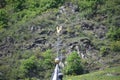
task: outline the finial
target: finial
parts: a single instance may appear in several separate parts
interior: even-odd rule
[[[57,32],[59,35],[62,29],[62,26],[57,26],[56,30],[57,28]]]

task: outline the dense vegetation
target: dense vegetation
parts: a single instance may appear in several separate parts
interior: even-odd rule
[[[1,14],[0,21],[0,28],[6,28],[18,23],[19,22],[25,22],[29,20],[29,19],[33,19],[36,15],[39,15],[43,12],[51,8],[56,8],[62,4],[63,2],[63,0],[58,0],[60,1],[56,0],[50,0],[52,1],[48,0],[34,0],[36,1],[32,0],[27,0],[29,1],[23,0],[2,0],[2,2],[0,2],[5,4],[3,6],[1,3],[0,16]]]
[[[105,69],[103,72],[103,70],[95,72],[89,73],[91,74],[86,74],[78,76],[67,76],[63,79],[66,80],[119,80],[120,78],[119,73],[120,75],[119,70],[120,72],[120,67],[115,67],[113,68]]]
[[[26,80],[33,79],[31,80],[42,79],[49,80],[50,77],[53,70],[54,64],[54,55],[50,50],[43,52],[38,51],[40,50],[35,50],[35,52],[27,50],[24,50],[24,51],[19,47],[20,48],[16,48],[19,46],[17,46],[13,49],[11,49],[15,51],[13,51],[11,56],[3,58],[1,58],[0,65],[1,63],[0,70],[0,79],[3,80],[15,80],[22,79]],[[22,25],[25,25],[27,21],[31,20],[36,17],[36,16],[41,14],[41,13],[46,11],[52,8],[56,8],[60,6],[63,2],[63,0],[1,0],[0,5],[0,42],[2,45],[2,40],[6,38],[5,37],[9,36],[14,37],[15,41],[16,42],[18,43],[22,41],[26,38],[28,38],[29,35],[26,35],[22,34],[18,35],[19,33],[17,32],[18,34],[13,34],[18,30],[16,29],[20,29]],[[20,37],[23,35],[25,37]],[[27,33],[26,31],[25,33]]]
[[[19,56],[15,56],[10,59],[9,59],[11,63],[8,63],[6,66],[5,64],[2,66],[0,68],[2,70],[1,72],[3,73],[1,77],[0,78],[2,80],[15,80],[22,79],[27,80],[31,79],[33,80],[40,79],[44,79],[49,80],[50,77],[54,67],[54,59],[55,55],[53,54],[51,50],[47,50],[46,52],[42,53],[37,53],[33,54],[33,52],[26,51],[25,53],[22,53],[21,57],[18,53]],[[16,62],[12,62],[12,60],[14,61]],[[17,59],[14,59],[12,58],[16,58]]]
[[[64,69],[64,73],[68,75],[78,75],[83,73],[82,65],[81,64],[81,60],[77,53],[75,52],[74,52],[68,56],[66,60],[67,62],[67,64]]]
[[[93,44],[100,55],[105,56],[106,54],[110,54],[113,59],[114,54],[119,54],[120,50],[120,14],[120,0],[0,0],[0,80],[17,80],[21,79],[26,80],[38,80],[36,79],[45,80],[49,80],[53,71],[55,65],[54,63],[54,59],[56,55],[56,50],[53,46],[56,40],[55,31],[55,27],[59,25],[60,24],[65,24],[67,32],[66,31],[67,35],[64,35],[61,37],[66,38],[66,42],[64,43],[68,43],[76,40],[82,37],[89,37],[92,41]],[[71,54],[67,56],[66,60],[68,64],[63,72],[65,72],[65,74],[72,75],[80,74],[84,72],[84,68],[86,68],[87,61],[82,60],[77,54],[77,52],[73,49]],[[107,30],[105,32],[104,39],[102,39],[98,37],[97,38],[92,34],[93,33],[88,31],[86,35],[81,28],[82,26],[77,25],[71,27],[71,24],[76,23],[79,18],[82,22],[82,20],[86,20],[86,22],[94,24],[95,26],[104,25]],[[78,5],[78,12],[74,14],[71,13],[67,13],[67,15],[62,15],[58,21],[56,18],[59,13],[59,7],[63,5],[66,5],[68,3],[72,3],[76,5]],[[51,45],[47,45],[43,42],[41,42],[43,47],[38,47],[41,46],[41,45],[34,46],[36,45],[31,43],[34,42],[38,43],[39,38],[43,38],[46,42],[51,43]],[[62,50],[60,52],[67,53],[66,48]],[[41,30],[41,32],[37,31],[39,26]],[[103,58],[103,60],[107,60],[107,58]],[[77,34],[78,36],[74,35],[72,34]],[[112,66],[112,63],[110,63],[110,66]],[[68,12],[69,12],[69,8],[68,7]],[[33,27],[34,29],[30,28]],[[102,73],[100,76],[103,75]]]

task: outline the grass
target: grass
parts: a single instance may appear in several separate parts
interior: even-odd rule
[[[103,70],[95,72],[91,72],[91,73],[77,76],[65,76],[63,80],[120,80],[120,67],[113,67],[115,68],[110,68]]]

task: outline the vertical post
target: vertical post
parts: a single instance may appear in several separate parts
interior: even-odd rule
[[[60,37],[62,29],[62,26],[60,26],[56,28],[57,30],[57,38],[58,36],[57,41],[57,51],[58,49],[57,54],[59,56],[57,56],[60,60],[61,62],[62,60],[62,53],[60,54],[59,50],[60,50],[59,46],[60,48]],[[62,80],[63,74],[61,73],[59,68],[57,69],[59,70],[57,76],[58,76],[58,80]],[[59,63],[58,65],[60,66]]]
[[[60,52],[59,51],[60,51],[59,45],[60,46],[60,34],[61,34],[62,26],[56,28],[57,29],[57,56],[56,56],[57,58],[55,59],[56,67],[55,66],[54,73],[53,73],[52,80],[62,80],[63,74],[60,72],[59,62],[62,61],[62,54],[60,55]],[[61,56],[61,57],[60,57]]]
[[[57,79],[58,77],[58,64],[57,64],[54,70],[54,72],[52,80],[59,80]]]
[[[60,43],[60,35],[62,30],[62,26],[57,26],[56,31],[57,29],[57,57],[60,57],[61,56],[59,52],[60,48],[59,49]]]

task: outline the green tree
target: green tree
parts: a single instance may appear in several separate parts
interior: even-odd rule
[[[29,57],[27,58],[26,56],[25,58],[20,60],[21,63],[20,66],[17,71],[18,71],[18,75],[17,78],[24,79],[29,79],[27,80],[31,79],[35,79],[34,78],[38,79],[45,78],[43,79],[48,80],[51,76],[51,72],[53,71],[54,65],[53,66],[54,62],[54,55],[51,50],[48,50],[44,52],[36,55],[32,55]]]
[[[67,64],[64,69],[65,74],[69,75],[78,74],[76,75],[81,74],[83,73],[83,68],[81,62],[81,60],[77,53],[78,52],[74,52],[72,53],[68,56],[66,60],[67,62]]]
[[[20,77],[23,78],[31,78],[37,74],[37,67],[38,69],[37,65],[37,61],[35,57],[33,56],[31,56],[31,57],[27,59],[22,61],[22,63],[20,67],[20,73],[21,71]]]
[[[113,43],[112,41],[110,45],[111,49],[112,50],[116,52],[119,52],[120,50],[120,41],[113,41]]]
[[[115,41],[120,40],[120,28],[113,27],[112,26],[107,34],[107,37],[112,40],[117,40]]]
[[[2,9],[0,9],[0,30],[2,28],[6,28],[7,26],[8,20],[8,16],[6,10]]]
[[[51,76],[51,72],[55,70],[53,70],[54,68],[54,62],[55,54],[50,50],[48,50],[44,52],[43,55],[43,59],[44,57],[42,64],[44,73],[45,72],[46,72],[44,76],[45,80],[49,79]]]

